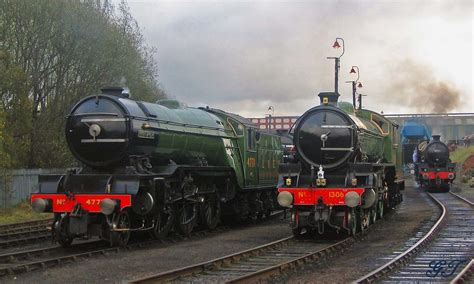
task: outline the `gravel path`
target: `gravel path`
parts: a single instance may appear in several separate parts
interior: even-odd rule
[[[347,283],[355,280],[383,264],[387,262],[391,254],[401,252],[407,244],[413,242],[412,238],[417,234],[422,226],[432,222],[438,214],[433,212],[435,208],[430,206],[428,202],[428,197],[421,195],[419,190],[408,185],[404,192],[404,201],[391,213],[386,215],[383,220],[377,222],[363,240],[358,242],[351,247],[344,253],[322,263],[315,263],[282,278],[277,282],[320,283]]]
[[[291,235],[288,225],[288,220],[280,220],[281,216],[276,219],[262,223],[219,233],[210,236],[195,238],[173,244],[128,251],[103,257],[94,257],[90,259],[82,260],[76,263],[59,266],[40,271],[8,277],[0,279],[1,283],[119,283],[124,281],[142,277],[152,274],[198,263],[277,240]]]

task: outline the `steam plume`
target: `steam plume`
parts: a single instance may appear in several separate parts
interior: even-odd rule
[[[459,106],[461,100],[461,96],[460,92],[452,83],[444,81],[440,81],[434,76],[434,72],[431,67],[421,63],[417,63],[407,58],[392,68],[391,74],[395,74],[389,87],[388,93],[391,99],[404,105],[409,104],[409,106],[415,108],[417,112],[424,113],[428,112],[441,113],[445,113],[453,110]]]

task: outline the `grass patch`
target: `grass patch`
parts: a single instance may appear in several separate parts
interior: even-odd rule
[[[470,146],[468,147],[458,147],[455,151],[451,152],[450,157],[452,161],[453,162],[462,164],[469,156],[474,154],[474,146]]]
[[[53,213],[38,213],[34,211],[31,207],[28,202],[24,202],[10,208],[0,209],[0,225],[7,224],[23,222],[33,220],[53,218]]]

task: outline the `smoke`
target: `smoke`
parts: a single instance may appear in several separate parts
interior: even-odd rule
[[[155,58],[159,66],[160,80],[169,95],[192,105],[207,105],[251,117],[264,117],[269,106],[273,106],[277,115],[299,115],[312,106],[319,104],[316,94],[321,91],[329,91],[334,89],[334,60],[326,60],[326,56],[339,56],[342,50],[330,48],[336,37],[343,37],[346,44],[345,54],[342,58],[339,82],[340,100],[352,101],[351,85],[344,82],[355,79],[349,73],[350,67],[355,64],[361,68],[360,79],[364,86],[360,92],[367,96],[364,100],[364,107],[388,113],[414,112],[418,109],[424,112],[451,109],[460,102],[442,93],[458,89],[464,94],[472,94],[472,66],[461,62],[470,62],[472,51],[472,1],[435,1],[426,6],[426,0],[398,1],[324,1],[155,1],[145,3],[141,1],[129,1],[133,14],[143,28],[145,36],[149,44],[158,48]],[[420,54],[432,63],[430,67],[422,67],[418,64],[400,63],[399,69],[389,70],[380,66],[380,62],[388,58],[397,63],[406,58],[420,58]],[[435,78],[445,78],[441,73],[448,75],[457,74],[449,79],[456,83],[456,88]],[[455,111],[471,111],[472,99]],[[401,86],[387,88],[392,82]],[[392,74],[396,74],[394,80],[386,78]],[[448,99],[447,103],[439,100]]]
[[[445,113],[453,110],[460,106],[461,96],[460,92],[453,83],[439,80],[435,77],[434,70],[429,66],[406,58],[405,60],[391,67],[390,74],[394,74],[393,78],[389,80],[390,84],[388,90],[390,100],[398,104],[410,107],[421,113],[431,112],[438,113]]]

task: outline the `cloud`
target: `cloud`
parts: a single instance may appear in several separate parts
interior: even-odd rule
[[[336,36],[344,37],[346,45],[346,53],[341,59],[340,91],[344,100],[351,101],[350,84],[343,83],[350,79],[349,72],[351,65],[359,65],[361,72],[360,79],[365,87],[359,91],[367,95],[363,104],[372,109],[388,113],[424,111],[411,104],[386,99],[390,94],[393,66],[400,66],[408,57],[418,64],[430,66],[430,70],[437,82],[450,82],[434,86],[436,90],[450,88],[457,90],[461,104],[454,106],[451,111],[469,111],[473,108],[472,85],[472,18],[472,1],[451,2],[403,1],[340,1],[276,2],[272,1],[224,2],[183,2],[163,1],[152,3],[133,2],[129,4],[133,15],[144,29],[145,37],[150,44],[157,47],[156,59],[158,63],[161,83],[170,95],[191,105],[202,103],[245,115],[260,116],[271,104],[275,109],[275,115],[298,115],[317,103],[316,94],[321,91],[334,90],[334,61],[325,59],[335,51],[330,48]]]

